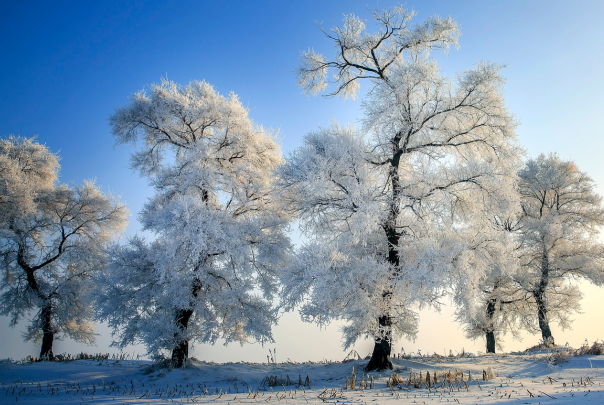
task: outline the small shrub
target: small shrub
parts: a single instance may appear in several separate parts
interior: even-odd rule
[[[568,362],[567,358],[569,354],[565,351],[554,351],[548,358],[548,362],[549,362],[556,365],[559,364],[563,363]]]
[[[533,352],[560,347],[556,345],[555,344],[553,340],[554,339],[548,339],[547,341],[541,340],[540,341],[537,345],[530,347],[525,350],[525,352]]]
[[[604,354],[604,343],[595,341],[591,347],[587,344],[581,346],[581,348],[576,351],[575,354],[576,356],[587,355],[600,355]]]

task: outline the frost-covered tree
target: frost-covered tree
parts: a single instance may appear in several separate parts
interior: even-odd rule
[[[213,343],[219,338],[243,343],[251,338],[261,342],[272,341],[271,326],[277,321],[272,299],[277,287],[277,272],[284,264],[290,249],[289,239],[284,235],[285,218],[274,200],[272,189],[273,171],[281,161],[280,149],[272,133],[254,124],[236,96],[222,97],[206,82],[192,82],[185,87],[164,79],[159,85],[151,85],[149,95],[142,91],[135,95],[128,106],[118,109],[109,120],[119,144],[131,143],[139,146],[132,158],[132,166],[149,179],[156,192],[139,214],[144,229],[153,233],[156,239],[149,243],[136,236],[125,245],[113,247],[111,264],[105,277],[103,294],[99,296],[100,318],[107,320],[114,329],[119,347],[138,342],[145,343],[151,355],[158,356],[164,350],[171,351],[173,364],[181,367],[188,356],[189,341]]]
[[[456,309],[456,319],[463,324],[466,336],[471,339],[486,339],[486,353],[495,353],[497,347],[501,347],[501,336],[510,330],[515,337],[529,312],[526,303],[526,293],[513,281],[519,270],[518,250],[519,246],[519,227],[520,197],[516,187],[507,191],[508,198],[504,200],[494,199],[483,199],[479,208],[472,211],[470,216],[459,213],[463,226],[454,227],[458,239],[464,242],[464,248],[459,250],[459,254],[453,258],[452,294]],[[507,185],[517,184],[517,175],[521,162],[517,158],[514,172],[508,174]]]
[[[544,342],[554,342],[549,323],[556,320],[562,328],[568,327],[570,320],[569,315],[578,309],[581,294],[576,285],[570,283],[573,279],[582,278],[599,285],[604,284],[604,245],[597,240],[599,229],[604,223],[604,211],[601,198],[596,192],[593,180],[579,169],[572,161],[564,161],[554,154],[529,160],[519,174],[522,211],[522,232],[521,263],[523,270],[518,278],[518,282],[524,290],[532,295],[533,303],[533,312]]]
[[[33,139],[11,137],[0,140],[0,252],[2,273],[0,288],[1,292],[0,314],[10,316],[13,328],[23,316],[31,318],[24,340],[41,341],[40,357],[53,358],[53,339],[66,336],[78,341],[89,343],[94,342],[93,313],[88,294],[92,287],[91,278],[106,261],[103,250],[114,236],[122,231],[126,224],[127,211],[125,207],[110,196],[106,196],[91,182],[71,187],[57,184],[59,166],[58,157]]]
[[[453,258],[456,269],[461,266],[461,271],[457,278],[462,281],[454,284],[453,295],[456,306],[456,318],[463,324],[466,336],[471,339],[486,339],[486,353],[495,353],[497,347],[501,347],[501,336],[508,332],[518,337],[518,331],[531,325],[525,321],[531,312],[530,302],[531,297],[516,284],[515,279],[519,271],[518,248],[518,219],[503,218],[493,215],[496,210],[484,212],[490,220],[481,225],[470,228],[472,232],[466,232],[464,236],[467,246],[458,257]]]
[[[364,103],[364,127],[362,131],[335,126],[307,135],[303,146],[294,152],[282,171],[282,184],[291,207],[300,215],[302,227],[311,241],[299,254],[284,278],[284,306],[290,309],[300,304],[303,318],[321,323],[338,318],[350,321],[344,332],[347,345],[363,335],[376,341],[368,370],[392,367],[389,357],[393,341],[403,335],[414,337],[417,327],[417,306],[434,301],[449,282],[452,260],[467,244],[452,231],[487,199],[506,200],[513,184],[509,179],[517,161],[513,120],[504,105],[498,66],[482,62],[453,80],[442,75],[430,51],[457,46],[458,28],[453,19],[434,17],[416,27],[409,22],[414,14],[398,7],[388,11],[375,11],[372,15],[380,30],[368,33],[364,21],[353,15],[346,16],[343,25],[324,33],[336,46],[333,59],[311,51],[303,53],[298,82],[310,94],[325,92],[328,96],[355,97],[361,82],[369,82],[371,88]]]

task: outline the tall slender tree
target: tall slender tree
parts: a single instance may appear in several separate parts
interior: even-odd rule
[[[104,195],[92,182],[70,187],[57,184],[59,166],[58,157],[33,139],[10,137],[0,141],[0,267],[3,271],[0,281],[0,315],[11,315],[11,326],[15,326],[22,317],[30,317],[30,323],[24,336],[26,340],[41,341],[40,357],[53,358],[53,341],[65,335],[77,341],[89,343],[94,342],[93,313],[88,294],[92,288],[91,279],[106,260],[104,249],[113,237],[120,233],[126,225],[127,209],[112,197]]]
[[[283,231],[287,221],[274,200],[272,189],[273,171],[281,161],[280,149],[272,133],[254,124],[235,94],[226,97],[219,94],[207,82],[191,82],[185,87],[164,79],[160,84],[150,86],[150,94],[138,92],[127,106],[119,109],[109,118],[117,143],[131,143],[139,147],[132,157],[132,166],[149,179],[156,192],[141,211],[140,218],[144,229],[156,235],[151,244],[136,236],[125,245],[113,247],[112,262],[102,284],[106,287],[98,298],[101,319],[106,319],[114,329],[119,347],[140,341],[147,345],[150,354],[158,356],[165,350],[171,351],[173,364],[180,368],[188,357],[190,341],[214,342],[219,338],[243,343],[252,338],[261,342],[272,341],[271,325],[277,322],[271,299],[276,290],[276,273],[283,265],[291,247]]]
[[[461,221],[457,212],[469,213],[478,208],[484,199],[505,199],[514,182],[507,180],[517,161],[513,119],[505,108],[500,89],[503,82],[497,65],[481,63],[452,80],[443,76],[430,53],[435,50],[447,51],[451,45],[457,46],[458,26],[451,18],[432,17],[423,24],[412,26],[413,13],[398,7],[385,11],[374,11],[372,15],[380,30],[369,34],[364,21],[353,15],[345,16],[343,25],[323,32],[336,48],[333,59],[311,51],[303,53],[298,82],[307,93],[354,98],[362,81],[372,85],[364,105],[364,131],[334,127],[307,136],[304,145],[291,156],[282,172],[282,181],[292,207],[299,214],[307,234],[317,242],[305,248],[291,267],[284,280],[286,307],[302,304],[302,317],[322,322],[339,317],[351,322],[345,332],[347,344],[363,335],[372,337],[376,342],[367,370],[392,367],[389,357],[393,341],[402,334],[414,335],[417,323],[416,307],[438,296],[451,265],[452,258],[463,244],[454,242],[455,234],[448,231]],[[324,265],[313,267],[313,256],[329,258]],[[323,280],[325,276],[332,282],[330,289]],[[317,308],[333,310],[320,313]]]
[[[578,308],[581,295],[576,286],[570,283],[573,279],[582,278],[599,285],[604,284],[604,245],[598,241],[597,236],[600,228],[604,223],[604,209],[601,198],[596,192],[593,180],[578,169],[574,162],[562,160],[555,153],[529,160],[519,174],[522,211],[522,239],[521,262],[524,271],[519,274],[518,282],[533,298],[535,319],[544,342],[554,344],[554,339],[550,326],[550,321],[557,321],[563,328],[568,327],[570,320],[569,315]]]

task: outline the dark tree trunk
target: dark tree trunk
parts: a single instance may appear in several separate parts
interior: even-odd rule
[[[496,300],[492,298],[488,300],[487,305],[486,313],[489,323],[488,329],[486,331],[486,349],[487,353],[496,353],[496,346],[493,321],[496,307]]]
[[[41,349],[40,354],[40,358],[44,358],[50,360],[54,359],[54,355],[52,350],[54,339],[55,330],[52,326],[52,307],[50,303],[47,303],[42,309],[41,315],[42,321],[42,327],[43,335]]]
[[[403,135],[400,131],[393,140],[393,157],[390,163],[390,169],[392,189],[392,199],[388,217],[383,226],[384,231],[388,242],[388,260],[393,272],[392,277],[395,277],[400,267],[400,260],[397,249],[400,241],[401,235],[396,226],[396,222],[400,213],[399,202],[401,191],[400,180],[398,174],[398,169],[403,150],[398,147]],[[375,339],[374,348],[369,362],[366,367],[366,371],[394,369],[390,358],[392,347],[392,319],[390,313],[387,312],[378,318],[378,323],[382,333],[381,337]],[[392,291],[385,290],[382,294],[382,298],[386,301],[390,301],[392,297]],[[386,306],[388,312],[390,307],[387,302]]]
[[[183,366],[188,358],[189,350],[189,341],[183,338],[178,341],[176,346],[172,351],[172,362],[173,366],[179,368]],[[186,331],[188,327],[188,323],[194,311],[190,309],[180,309],[176,311],[175,322],[178,327],[180,331],[177,336]]]
[[[175,316],[175,323],[179,330],[175,335],[178,340],[176,345],[172,351],[172,362],[175,367],[179,368],[183,366],[188,358],[189,350],[189,340],[182,338],[181,334],[184,334],[187,330],[189,322],[194,312],[192,308],[186,309],[177,309]],[[194,304],[194,300],[198,297],[199,292],[202,288],[202,284],[196,277],[193,281],[192,291],[191,292],[192,296],[190,304],[193,308]]]
[[[541,272],[541,279],[536,291],[534,293],[535,300],[537,305],[538,317],[539,326],[542,334],[543,343],[554,343],[554,339],[551,332],[547,315],[548,310],[546,304],[546,292],[549,282],[549,259],[546,251],[544,251],[542,259]]]
[[[393,369],[393,366],[390,357],[392,346],[392,320],[390,314],[384,314],[378,318],[379,327],[383,332],[382,337],[375,339],[374,347],[370,361],[366,367],[366,371]],[[400,235],[394,226],[397,210],[393,207],[389,220],[383,228],[386,234],[388,242],[388,261],[393,268],[394,272],[398,271],[400,261],[397,250],[400,238]],[[392,291],[384,291],[382,297],[385,301],[389,301],[392,295]]]
[[[177,309],[175,317],[175,323],[179,330],[180,331],[175,334],[178,340],[176,345],[172,351],[172,362],[173,366],[178,368],[183,367],[189,356],[189,339],[179,338],[179,335],[187,330],[189,321],[193,314],[193,309]],[[201,282],[197,278],[193,280],[191,306],[194,306],[194,299],[197,298],[199,292],[202,286]],[[207,202],[209,199],[209,192],[203,188],[201,197],[203,202]]]
[[[547,316],[547,309],[545,303],[545,297],[542,295],[536,295],[535,297],[537,305],[538,313],[538,320],[540,329],[542,334],[542,338],[544,343],[554,343],[554,339],[550,328],[549,323]]]
[[[496,344],[494,331],[491,330],[486,332],[486,347],[487,353],[496,353]]]
[[[393,369],[393,366],[390,357],[392,347],[391,340],[392,340],[390,331],[391,323],[390,317],[386,316],[379,317],[379,324],[381,328],[386,328],[386,334],[383,339],[375,339],[374,349],[370,361],[366,367],[366,371]]]
[[[40,354],[40,358],[45,358],[51,360],[55,357],[54,356],[52,349],[54,341],[54,336],[56,332],[52,325],[52,298],[44,295],[40,289],[35,276],[35,271],[43,267],[40,265],[33,267],[28,264],[26,260],[26,252],[25,241],[19,244],[17,256],[17,262],[24,272],[25,272],[28,286],[38,297],[44,303],[40,314],[42,330],[42,341]],[[60,253],[55,258],[55,259],[59,257]]]

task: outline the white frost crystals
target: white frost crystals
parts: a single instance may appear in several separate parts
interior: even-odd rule
[[[330,59],[312,52],[304,53],[298,73],[299,85],[309,94],[326,91],[328,96],[355,96],[361,81],[371,86],[364,104],[363,130],[334,126],[306,136],[303,146],[294,152],[281,173],[281,181],[290,207],[300,216],[302,227],[310,241],[286,272],[284,306],[289,309],[301,304],[303,318],[321,323],[338,318],[351,322],[344,330],[346,344],[350,345],[361,335],[375,338],[375,348],[367,370],[392,367],[388,358],[393,340],[404,334],[412,338],[417,331],[417,307],[435,304],[447,286],[464,281],[454,276],[453,261],[467,245],[460,230],[475,225],[466,219],[478,214],[487,206],[497,206],[503,212],[512,209],[507,202],[512,194],[520,150],[515,143],[515,122],[506,109],[501,91],[503,81],[495,64],[481,63],[452,80],[442,75],[430,52],[456,46],[459,30],[454,20],[432,17],[424,24],[413,26],[409,23],[413,15],[400,7],[389,11],[374,11],[373,17],[380,30],[368,34],[364,21],[354,16],[346,16],[343,25],[325,33],[335,47],[335,56]],[[321,266],[319,262],[331,257],[338,257]],[[323,277],[333,278],[329,284]]]
[[[277,289],[277,270],[283,267],[290,249],[289,239],[284,234],[285,218],[274,199],[272,187],[272,172],[281,162],[280,150],[271,133],[253,123],[235,95],[224,97],[205,82],[193,82],[185,87],[165,80],[158,85],[151,85],[149,97],[143,91],[135,95],[129,106],[117,110],[109,120],[118,143],[130,143],[139,146],[132,159],[132,167],[148,177],[156,192],[141,211],[140,218],[144,229],[156,234],[155,242],[148,243],[137,237],[124,246],[114,246],[114,258],[104,280],[104,295],[98,296],[102,319],[106,319],[116,332],[116,344],[121,347],[136,342],[143,342],[152,356],[160,356],[163,350],[171,350],[173,363],[180,367],[188,355],[188,341],[214,342],[219,338],[243,343],[251,339],[263,342],[272,341],[271,327],[276,321],[276,311],[272,305],[272,298]]]
[[[90,291],[94,289],[92,278],[105,264],[106,258],[104,250],[113,238],[126,227],[127,208],[111,196],[104,195],[92,182],[71,186],[57,184],[59,166],[58,158],[44,146],[31,139],[12,137],[0,140],[0,267],[2,275],[0,279],[0,315],[10,315],[12,327],[23,317],[31,319],[24,339],[41,342],[40,357],[53,358],[53,339],[66,336],[78,341],[89,343],[94,341],[93,310],[89,297]]]
[[[604,209],[601,196],[596,193],[594,181],[571,161],[564,161],[554,154],[529,160],[519,174],[520,180],[519,189],[522,205],[522,222],[520,259],[523,271],[519,275],[518,284],[532,299],[533,325],[537,325],[545,342],[554,341],[549,322],[556,320],[563,329],[569,327],[571,313],[578,310],[581,293],[572,280],[582,278],[600,286],[604,284],[604,245],[597,238],[600,229],[604,224]]]

